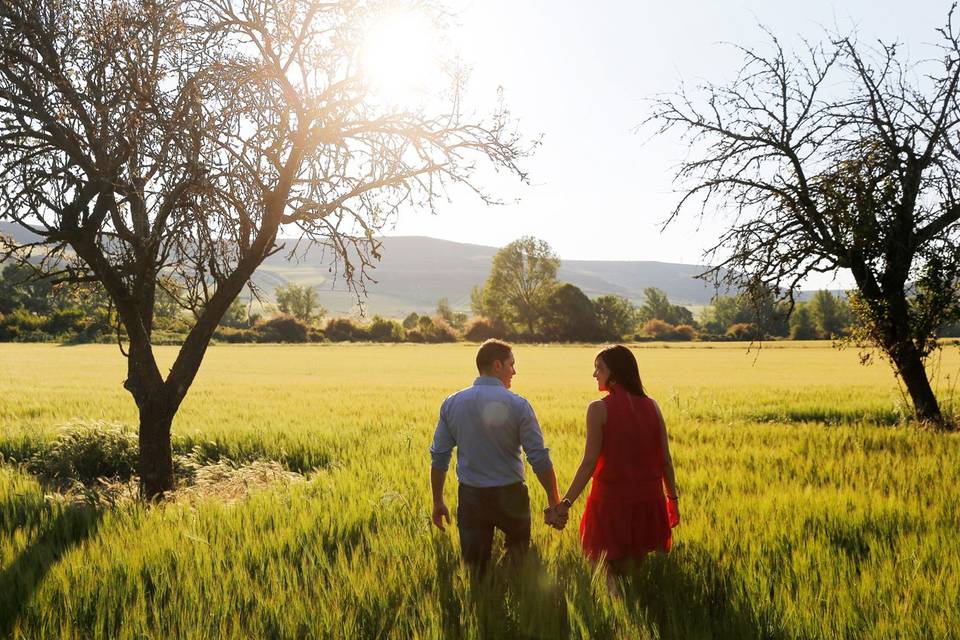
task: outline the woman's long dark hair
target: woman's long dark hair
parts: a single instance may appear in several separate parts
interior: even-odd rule
[[[609,370],[610,374],[607,384],[617,384],[630,393],[636,395],[644,397],[646,396],[639,373],[637,362],[631,351],[623,345],[614,345],[602,349],[596,356],[602,360]]]

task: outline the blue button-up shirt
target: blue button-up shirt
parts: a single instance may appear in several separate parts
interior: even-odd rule
[[[521,447],[535,472],[540,473],[552,468],[549,451],[545,446],[542,432],[532,407],[526,399],[506,389],[499,379],[489,376],[479,376],[473,385],[448,397],[441,406],[439,419],[430,451],[433,469],[448,470],[453,448],[458,448],[456,472],[460,483],[476,487],[503,486],[523,481],[524,475]]]

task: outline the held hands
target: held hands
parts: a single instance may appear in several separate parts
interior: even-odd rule
[[[544,523],[558,530],[563,530],[566,525],[569,518],[569,507],[565,504],[561,502],[544,510]]]

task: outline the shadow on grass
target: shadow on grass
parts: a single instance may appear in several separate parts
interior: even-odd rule
[[[90,537],[96,532],[102,515],[101,511],[85,504],[65,507],[54,515],[46,524],[40,525],[38,534],[22,552],[0,574],[0,637],[9,637],[18,621],[48,573],[66,552]]]
[[[782,622],[773,610],[760,608],[751,600],[736,575],[719,565],[707,551],[696,545],[685,543],[667,555],[651,555],[624,580],[623,598],[632,617],[642,617],[658,630],[660,638],[667,640],[677,638],[751,638],[777,640],[791,637],[782,630]]]
[[[502,552],[498,543],[494,543],[494,557],[486,573],[481,577],[474,576],[462,565],[459,550],[444,537],[435,537],[433,542],[437,560],[438,593],[443,619],[444,638],[506,638],[528,640],[566,637],[568,625],[563,591],[549,575],[536,548],[532,547],[520,562],[514,563],[498,553]]]

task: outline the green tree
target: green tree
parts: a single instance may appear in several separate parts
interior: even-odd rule
[[[326,314],[326,310],[319,303],[318,295],[314,287],[297,285],[296,283],[290,283],[277,288],[275,294],[278,307],[282,313],[290,315],[307,324],[312,324],[322,319]]]
[[[593,305],[597,320],[605,339],[617,340],[636,329],[638,322],[638,315],[636,307],[625,297],[617,295],[605,295],[597,298],[593,301]]]
[[[644,288],[645,301],[637,311],[638,321],[642,323],[655,319],[663,321],[673,325],[693,324],[694,320],[692,312],[684,306],[671,304],[665,292],[655,287]]]
[[[517,327],[533,336],[544,313],[545,304],[557,285],[556,276],[561,261],[547,243],[534,237],[526,236],[510,243],[498,251],[494,258],[490,276],[477,295],[481,296],[480,304],[474,307],[474,311],[487,317],[494,321]]]
[[[468,318],[465,313],[454,311],[446,297],[438,299],[436,314],[453,327],[459,331],[463,331],[465,325]]]
[[[546,300],[541,319],[541,336],[547,340],[562,341],[596,341],[604,338],[604,333],[599,323],[593,302],[575,284],[563,283],[556,287]]]
[[[126,334],[125,385],[139,412],[139,475],[143,494],[153,498],[173,488],[172,423],[198,372],[220,320],[266,259],[284,249],[278,238],[281,227],[299,232],[298,248],[320,243],[340,262],[345,285],[361,296],[380,247],[378,232],[411,201],[429,208],[446,196],[446,185],[463,184],[486,198],[477,167],[493,165],[525,180],[519,164],[530,152],[503,108],[483,118],[464,106],[463,75],[453,68],[445,97],[411,110],[379,99],[357,60],[377,10],[349,1],[281,0],[184,2],[175,0],[73,2],[26,0],[0,3],[0,176],[0,221],[19,225],[34,234],[30,241],[4,241],[1,252],[21,261],[32,258],[64,280],[101,283]],[[176,277],[185,292],[181,303],[195,313],[172,362],[158,363],[153,345],[155,297],[159,276]],[[419,2],[401,2],[412,10],[424,9]]]
[[[412,312],[406,316],[402,322],[402,327],[406,330],[410,330],[416,328],[418,324],[419,316],[416,312]]]
[[[811,318],[817,329],[823,337],[828,338],[843,336],[848,334],[850,326],[853,321],[852,311],[848,302],[844,299],[836,296],[825,290],[818,290],[809,302]]]
[[[813,317],[810,303],[797,303],[789,320],[789,337],[794,340],[807,340],[816,339],[819,335]]]

